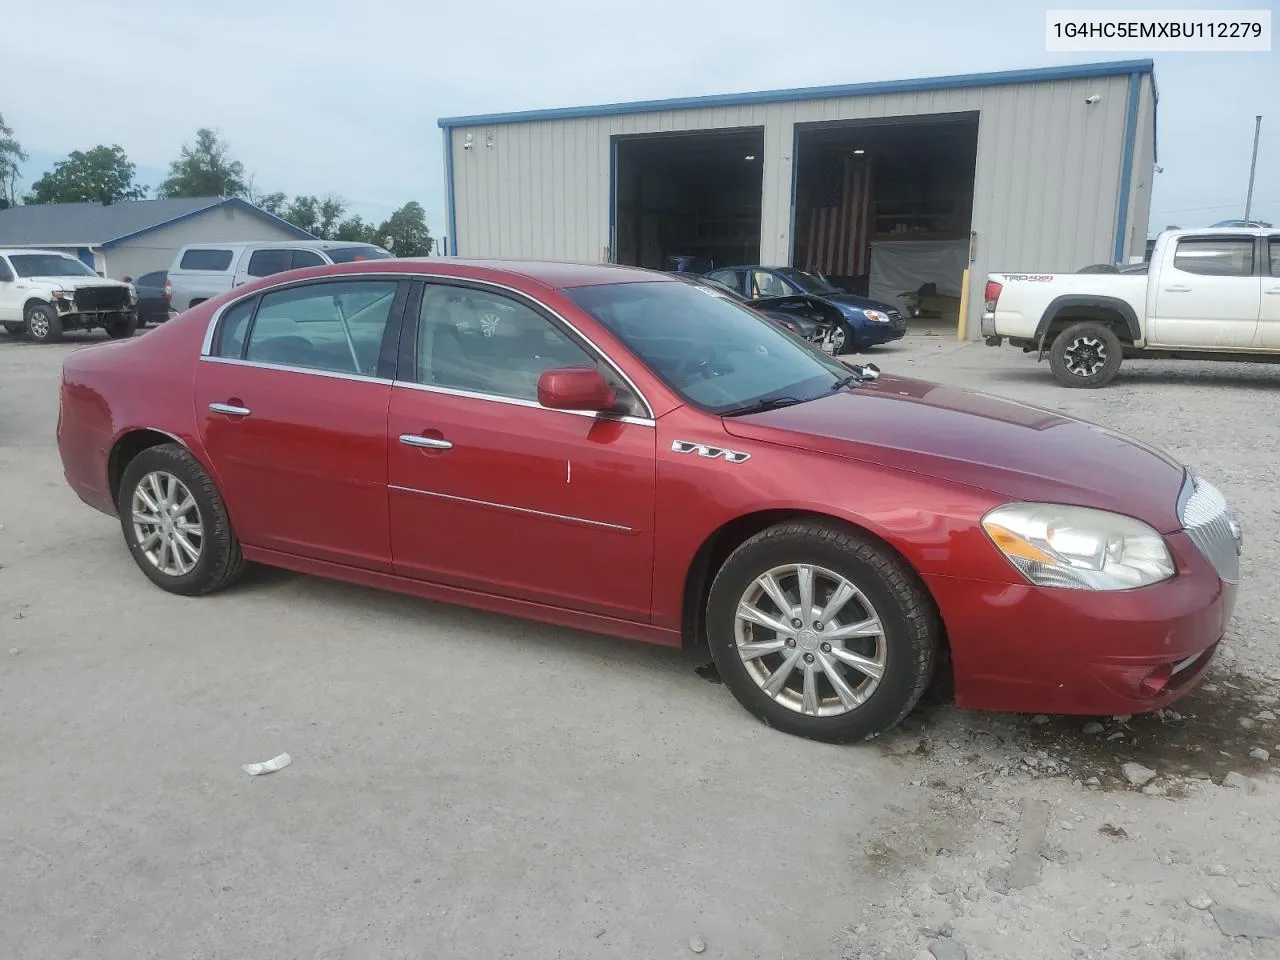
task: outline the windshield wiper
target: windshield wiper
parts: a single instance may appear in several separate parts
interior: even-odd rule
[[[771,410],[806,402],[793,396],[777,396],[763,399],[738,407],[720,412],[721,417],[729,417]]]
[[[879,368],[873,362],[868,364],[852,367],[853,373],[837,378],[830,389],[832,392],[864,382],[872,381],[878,378],[880,374]]]

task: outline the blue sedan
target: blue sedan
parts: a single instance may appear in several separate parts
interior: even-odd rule
[[[906,322],[899,309],[893,306],[845,292],[815,274],[789,267],[735,266],[714,270],[706,276],[727,286],[753,300],[792,296],[804,296],[821,315],[811,319],[836,323],[830,340],[836,354],[846,353],[901,339],[906,334]]]

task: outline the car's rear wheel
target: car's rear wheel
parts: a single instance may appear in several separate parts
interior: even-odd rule
[[[932,677],[941,632],[934,603],[908,566],[888,549],[855,532],[813,522],[788,522],[768,529],[746,541],[729,556],[713,582],[706,611],[711,651],[721,677],[742,705],[767,724],[789,733],[831,743],[863,739],[893,727],[915,706]]]
[[[1060,385],[1075,388],[1096,388],[1104,386],[1116,376],[1123,358],[1123,346],[1114,331],[1104,324],[1089,321],[1075,324],[1062,331],[1055,339],[1050,350],[1050,367]]]
[[[31,340],[43,343],[53,343],[61,340],[63,332],[63,323],[55,308],[48,303],[34,303],[27,306],[24,312],[26,330]]]
[[[118,504],[122,530],[134,560],[151,581],[169,592],[190,596],[203,595],[227,586],[240,576],[244,565],[241,549],[220,494],[199,461],[180,445],[165,444],[145,449],[127,465],[121,482]]]
[[[139,325],[139,319],[137,313],[123,318],[107,322],[104,326],[109,337],[113,339],[125,339],[133,336]]]

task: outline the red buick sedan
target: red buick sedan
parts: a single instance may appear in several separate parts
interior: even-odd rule
[[[65,361],[57,439],[69,483],[86,503],[118,517],[133,560],[157,586],[191,596],[229,586],[249,561],[669,646],[707,643],[728,689],[757,717],[786,732],[833,742],[867,737],[901,721],[939,670],[951,671],[960,707],[1053,713],[1134,713],[1164,706],[1191,688],[1210,661],[1229,621],[1239,577],[1240,526],[1219,491],[1160,452],[1107,430],[1019,403],[840,363],[745,308],[661,273],[603,265],[391,260],[321,267],[272,276],[200,305],[143,338],[77,351]]]

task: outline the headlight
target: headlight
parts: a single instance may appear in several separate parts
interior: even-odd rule
[[[863,311],[864,314],[868,320],[881,323],[890,323],[890,317],[886,314],[882,312],[868,309]]]
[[[73,291],[68,291],[60,289],[54,289],[51,293],[52,300],[69,300],[73,299]]]
[[[1126,590],[1163,581],[1173,576],[1176,569],[1163,537],[1147,524],[1125,516],[1082,507],[1024,503],[1000,506],[983,517],[983,527],[997,548],[1031,582],[1040,586],[1095,590]]]

